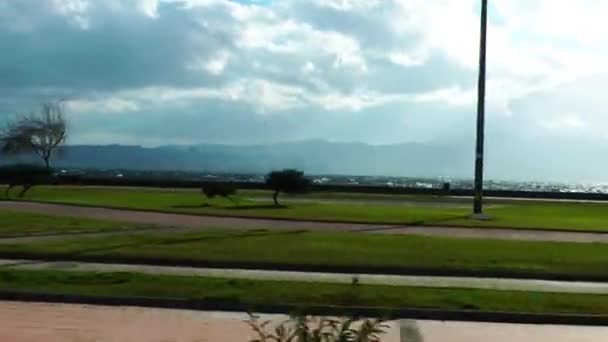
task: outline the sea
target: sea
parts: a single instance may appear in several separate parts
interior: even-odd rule
[[[77,174],[84,178],[153,179],[187,181],[220,181],[243,182],[264,182],[265,174],[234,173],[224,172],[174,171],[110,170],[72,169],[68,168],[59,171],[63,174]],[[472,189],[474,180],[448,177],[436,177],[432,178],[416,177],[381,176],[342,175],[306,174],[308,178],[315,184],[377,186],[419,188],[442,188],[445,183],[449,183],[451,189]],[[546,191],[550,192],[579,193],[608,193],[608,183],[571,181],[534,181],[494,180],[490,179],[484,181],[484,189],[491,190]]]

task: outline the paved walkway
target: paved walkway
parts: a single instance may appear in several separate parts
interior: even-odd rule
[[[340,231],[356,231],[372,229],[385,229],[395,227],[391,225],[351,224],[320,223],[301,221],[285,221],[278,220],[238,218],[166,213],[132,210],[112,209],[97,207],[86,207],[74,205],[70,205],[43,203],[0,201],[0,209],[25,212],[33,212],[42,214],[112,220],[135,223],[151,224],[166,227],[197,228],[222,228],[245,229],[303,229],[310,230],[314,229]]]
[[[110,307],[87,305],[12,302],[0,301],[0,342],[83,342],[87,341],[104,342],[244,342],[249,341],[256,336],[244,321],[249,317],[243,313],[232,313],[129,307]],[[541,325],[421,321],[402,320],[388,322],[387,333],[381,337],[383,342],[501,342],[524,341],[589,342],[605,341],[608,337],[608,327],[585,327]],[[282,315],[262,315],[261,320],[271,320],[270,329],[287,318]]]
[[[110,307],[87,305],[6,302],[0,300],[0,341],[5,342],[169,342],[246,342],[255,339],[256,335],[246,322],[249,317],[244,313],[234,313],[148,308],[128,307]],[[416,331],[419,335],[417,322],[403,320],[387,322],[386,334],[382,335],[382,342],[421,342],[422,340],[400,339],[401,332]],[[261,315],[260,321],[271,321],[267,331],[273,331],[274,327],[288,318],[284,315]],[[442,341],[440,332],[435,332],[434,337],[426,342],[437,342]],[[584,331],[590,328],[571,328]]]
[[[0,259],[0,268],[28,270],[90,271],[101,272],[128,272],[158,275],[176,275],[261,280],[312,282],[343,284],[351,284],[355,279],[359,284],[376,285],[411,286],[434,288],[458,288],[504,290],[558,293],[608,294],[608,283],[594,282],[576,282],[497,278],[452,277],[424,276],[373,275],[367,274],[352,274],[259,270],[223,269],[135,265],[98,263],[76,262],[51,262],[31,260],[18,260]]]
[[[177,228],[200,229],[210,228],[233,229],[263,229],[327,231],[403,234],[456,237],[537,241],[575,242],[584,243],[608,243],[608,233],[567,232],[515,229],[496,229],[410,226],[345,223],[331,223],[300,221],[274,220],[253,218],[239,218],[151,212],[132,210],[124,210],[56,204],[1,201],[0,209],[24,212],[30,212],[51,215],[113,220],[126,222],[157,225],[165,228]]]

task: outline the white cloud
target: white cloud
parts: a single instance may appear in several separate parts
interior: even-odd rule
[[[399,51],[395,52],[389,54],[388,59],[393,63],[406,67],[419,66],[424,65],[426,58],[419,56],[414,55],[406,52]]]
[[[265,114],[284,111],[302,106],[302,96],[304,92],[301,88],[267,81],[258,79],[240,81],[223,89],[224,97],[231,101],[247,103],[255,108],[256,112]]]
[[[479,0],[294,0],[258,2],[254,4],[224,0],[21,0],[13,3],[0,1],[0,39],[12,53],[0,55],[0,86],[13,92],[0,95],[0,106],[13,100],[49,98],[53,93],[73,99],[69,104],[72,112],[118,113],[133,112],[143,115],[168,106],[167,112],[177,115],[188,108],[236,108],[247,115],[286,116],[295,113],[305,116],[326,115],[327,121],[344,119],[343,113],[364,112],[370,128],[380,110],[395,116],[406,115],[408,121],[437,110],[447,117],[474,113],[477,93],[476,84],[479,36]],[[488,60],[487,113],[508,120],[523,112],[529,113],[530,120],[549,130],[567,127],[582,134],[602,121],[575,100],[565,109],[548,100],[532,112],[526,100],[555,91],[586,76],[608,72],[608,28],[603,23],[608,4],[600,0],[497,0],[491,2]],[[561,93],[560,98],[581,98],[590,106],[603,106],[603,97],[588,99],[582,94],[602,92],[601,86],[577,83],[581,94]],[[553,113],[574,112],[584,125]]]
[[[377,6],[380,2],[380,0],[318,0],[315,2],[319,5],[335,9],[342,11],[363,10],[368,10],[372,9]]]
[[[588,123],[584,121],[580,115],[559,115],[555,117],[548,120],[539,122],[539,125],[543,128],[551,131],[566,132],[570,132],[574,130],[580,130],[588,127]]]
[[[222,74],[228,63],[230,59],[230,55],[227,51],[223,51],[216,54],[216,55],[205,61],[199,61],[190,65],[190,69],[199,70],[201,69],[207,73],[214,76],[218,76]]]
[[[303,74],[311,74],[315,72],[316,71],[316,67],[314,63],[310,61],[308,61],[302,66],[301,70]]]
[[[417,102],[430,102],[443,103],[454,106],[470,106],[474,104],[476,100],[476,92],[472,89],[464,90],[457,86],[450,87],[444,88],[417,95],[415,98]]]
[[[71,19],[78,25],[82,28],[85,29],[89,27],[88,12],[90,8],[90,4],[88,0],[51,0],[51,1],[58,13]]]
[[[138,2],[138,8],[145,14],[150,17],[157,17],[158,15],[158,8],[159,4],[158,0],[137,0]]]
[[[87,114],[92,113],[101,113],[108,114],[132,112],[139,110],[139,106],[133,101],[120,98],[110,97],[111,98],[99,99],[78,99],[65,101],[66,110],[71,113],[83,113]]]

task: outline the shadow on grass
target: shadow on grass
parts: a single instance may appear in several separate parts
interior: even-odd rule
[[[469,216],[457,215],[459,216],[453,216],[435,219],[419,220],[405,222],[392,224],[388,229],[389,230],[397,228],[408,227],[430,227],[437,226],[442,223],[448,225],[451,221],[455,221],[465,219]],[[380,231],[387,231],[387,226],[381,226],[377,227],[365,228],[356,230],[356,232],[361,233],[366,233]]]
[[[93,256],[102,257],[107,253],[114,251],[119,251],[123,249],[132,249],[133,255],[137,255],[137,249],[146,246],[166,246],[183,244],[206,241],[214,241],[234,239],[239,239],[255,237],[265,237],[287,235],[296,235],[308,233],[310,231],[304,230],[276,231],[260,229],[248,231],[225,233],[221,234],[189,238],[187,237],[182,238],[168,237],[164,239],[161,238],[155,241],[138,241],[126,243],[117,243],[112,245],[95,248],[91,248],[69,251],[60,254],[73,257],[92,255]]]
[[[170,208],[177,209],[196,209],[209,208],[225,210],[254,210],[258,209],[262,210],[279,209],[286,209],[289,207],[285,205],[276,206],[272,204],[255,204],[239,205],[237,202],[233,205],[214,205],[206,203],[207,204],[195,205],[174,205]]]
[[[407,221],[400,223],[395,223],[391,225],[390,229],[405,227],[423,227],[430,226],[428,227],[437,226],[443,224],[449,225],[450,221],[456,221],[469,218],[468,216],[462,215],[453,215],[440,218],[432,219],[421,220]],[[382,226],[380,227],[375,227],[367,228],[356,230],[356,232],[367,232],[382,231],[387,230],[388,227]]]
[[[410,226],[429,226],[441,224],[443,223],[448,224],[452,221],[457,221],[465,219],[467,219],[470,217],[467,215],[454,215],[450,216],[434,219],[418,220],[405,223]]]
[[[195,205],[175,205],[171,206],[172,208],[177,209],[196,209],[213,207],[212,205],[208,203],[203,203],[205,204]]]
[[[282,231],[260,230],[256,230],[254,231],[249,231],[236,234],[232,234],[213,236],[208,236],[192,238],[175,239],[175,238],[164,241],[160,241],[155,244],[162,245],[170,245],[188,243],[205,241],[218,240],[226,240],[235,238],[262,237],[274,236],[287,235],[297,235],[309,232],[305,230]]]
[[[251,205],[237,205],[235,206],[222,208],[222,209],[235,210],[243,210],[262,209],[288,209],[289,207],[285,205],[281,205],[277,206],[273,204],[255,204]]]

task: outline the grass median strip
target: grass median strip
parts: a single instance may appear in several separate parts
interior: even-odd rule
[[[139,262],[147,260],[161,260],[186,265],[190,263],[207,262],[266,265],[270,268],[275,264],[296,268],[303,265],[322,268],[328,266],[372,269],[377,268],[388,268],[410,272],[414,270],[428,270],[443,274],[456,271],[464,271],[495,276],[511,276],[518,273],[525,273],[540,278],[608,279],[608,259],[607,246],[602,244],[590,244],[443,238],[417,236],[340,233],[260,231],[214,231],[183,233],[124,234],[111,236],[69,238],[19,243],[15,242],[0,244],[0,255],[20,254],[36,259],[42,256],[55,256],[83,260],[87,257],[133,260]]]
[[[303,307],[320,306],[370,307],[393,309],[408,308],[497,311],[539,313],[608,314],[608,296],[602,295],[535,293],[531,292],[460,289],[443,289],[389,286],[367,285],[350,285],[272,281],[247,280],[129,273],[104,273],[49,271],[26,271],[0,270],[0,291],[11,292],[113,297],[118,298],[131,298],[135,297],[222,301],[254,306],[279,304]]]
[[[369,195],[348,194],[347,199],[362,202],[318,201],[311,197],[312,201],[289,203],[288,208],[274,208],[269,202],[256,200],[263,192],[243,192],[234,202],[223,199],[205,200],[199,191],[184,191],[106,188],[102,187],[69,187],[36,187],[28,194],[27,199],[46,202],[165,211],[181,213],[275,218],[332,220],[339,221],[373,223],[377,222],[416,225],[527,228],[608,232],[608,204],[598,203],[496,200],[489,201],[487,212],[495,217],[494,221],[482,222],[469,219],[470,209],[463,205],[462,199],[457,199],[422,196],[403,196],[402,205],[365,202]],[[390,202],[398,204],[398,196],[390,196]],[[330,199],[335,197],[339,199],[345,196],[332,195]]]
[[[80,232],[105,232],[137,227],[138,225],[109,221],[67,217],[51,216],[39,214],[5,211],[0,211],[0,237],[21,236],[26,235],[47,234]]]

